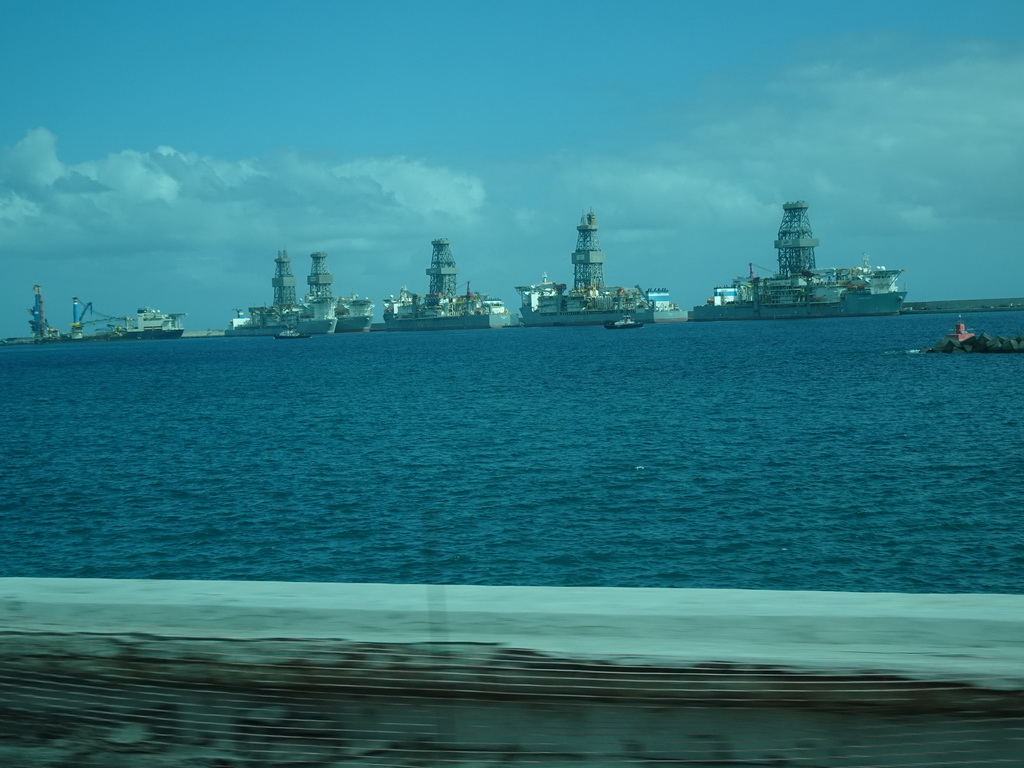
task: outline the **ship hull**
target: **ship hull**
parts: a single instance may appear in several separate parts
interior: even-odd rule
[[[369,332],[372,322],[372,317],[368,316],[360,316],[356,317],[339,317],[334,330],[334,334],[345,333]]]
[[[630,309],[612,310],[584,310],[573,312],[539,312],[523,305],[520,310],[523,325],[529,327],[586,326],[602,326],[607,323],[621,320],[625,317],[629,316],[642,323],[655,322],[653,312],[649,310],[643,310],[639,311]]]
[[[282,324],[277,325],[255,326],[242,326],[225,329],[225,336],[230,337],[263,336],[273,336],[289,328],[289,326]],[[331,333],[335,330],[336,320],[332,318],[317,320],[301,320],[294,325],[295,330],[301,333],[318,335]]]
[[[129,330],[117,338],[129,340],[150,340],[177,339],[183,337],[184,329],[146,329],[142,330]]]
[[[778,305],[735,302],[718,306],[711,305],[695,306],[690,320],[697,322],[721,321],[801,319],[898,315],[907,292],[898,291],[889,293],[856,295],[848,292],[839,302],[811,302]]]
[[[689,310],[675,309],[673,310],[655,310],[652,314],[652,323],[669,323],[686,322],[691,319]]]
[[[401,317],[397,318],[389,314],[384,314],[385,331],[430,331],[453,330],[472,330],[511,327],[515,325],[513,316],[509,314],[473,314],[444,317]]]

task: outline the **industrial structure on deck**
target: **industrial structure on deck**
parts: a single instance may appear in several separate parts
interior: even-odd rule
[[[307,280],[308,291],[301,303],[296,298],[296,280],[291,269],[291,260],[286,250],[279,250],[275,259],[275,272],[271,282],[273,289],[273,303],[269,306],[250,306],[248,318],[239,309],[225,332],[225,336],[273,336],[289,328],[302,333],[319,334],[369,331],[371,325],[373,304],[371,300],[357,296],[339,297],[333,295],[333,277],[326,266],[327,254],[323,252],[311,253],[311,268]]]
[[[688,313],[670,301],[667,290],[614,287],[606,287],[604,271],[605,256],[599,245],[596,214],[592,210],[582,215],[578,228],[576,250],[570,255],[574,273],[574,285],[570,291],[566,285],[548,281],[546,272],[539,284],[516,286],[522,300],[519,311],[525,326],[561,326],[602,325],[631,317],[640,322],[676,322],[688,320]]]
[[[692,319],[696,321],[790,319],[825,317],[898,315],[907,292],[898,290],[896,282],[903,270],[870,266],[865,255],[862,265],[849,268],[817,269],[814,251],[820,241],[813,236],[805,201],[784,203],[784,214],[774,246],[778,252],[778,272],[772,277],[755,277],[753,264],[749,264],[749,277],[735,279],[731,285],[716,287],[706,304],[693,307]]]
[[[435,330],[463,330],[507,327],[517,325],[516,319],[499,299],[492,299],[486,294],[471,292],[468,282],[465,294],[457,294],[457,269],[448,238],[439,238],[432,241],[432,254],[430,267],[425,271],[429,278],[429,290],[424,298],[402,287],[398,297],[391,296],[385,299],[384,314],[385,330],[390,331]]]

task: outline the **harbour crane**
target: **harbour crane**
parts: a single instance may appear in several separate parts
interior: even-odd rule
[[[654,307],[649,299],[647,292],[643,290],[639,284],[635,285],[635,287],[638,292],[638,303],[647,309],[653,311]]]
[[[33,289],[34,293],[34,301],[33,306],[28,310],[31,316],[29,323],[33,338],[40,340],[50,338],[58,338],[60,334],[58,329],[51,327],[45,318],[44,303],[40,285],[34,285]]]
[[[109,328],[115,332],[130,327],[131,318],[124,316],[110,316],[99,312],[94,309],[91,301],[82,308],[77,297],[73,297],[73,321],[71,325],[71,339],[83,339],[84,326],[93,324],[106,322]],[[94,316],[88,320],[84,319],[89,312]]]

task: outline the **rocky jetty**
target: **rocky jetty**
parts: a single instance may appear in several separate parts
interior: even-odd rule
[[[1014,337],[992,336],[986,333],[976,335],[967,331],[964,323],[960,320],[955,325],[953,332],[943,337],[930,348],[924,348],[922,352],[937,353],[1024,353],[1024,335]]]

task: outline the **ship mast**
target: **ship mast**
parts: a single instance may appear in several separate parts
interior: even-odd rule
[[[582,216],[580,223],[577,227],[578,235],[576,250],[572,254],[572,263],[574,267],[574,289],[604,288],[604,255],[599,246],[597,230],[596,214],[592,210]]]
[[[807,213],[808,203],[801,201],[784,203],[784,214],[774,246],[778,251],[779,275],[784,277],[815,269],[814,248],[819,244],[819,240],[814,238]]]
[[[454,298],[457,290],[457,270],[454,258],[450,249],[450,241],[445,238],[439,238],[432,241],[433,250],[431,261],[431,265],[425,272],[430,278],[428,294],[433,297],[441,297]]]

